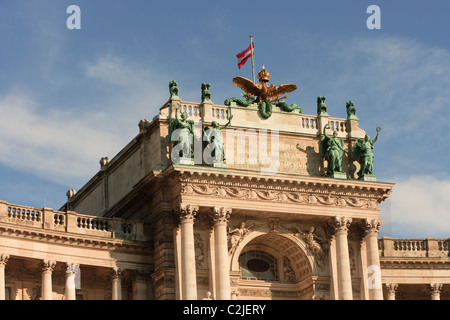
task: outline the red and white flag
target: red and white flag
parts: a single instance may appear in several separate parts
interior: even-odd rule
[[[253,41],[252,41],[248,48],[245,50],[241,52],[236,55],[238,60],[238,68],[240,69],[252,55],[252,46],[254,49],[254,45]]]

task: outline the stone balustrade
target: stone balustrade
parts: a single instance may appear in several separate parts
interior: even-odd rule
[[[120,239],[140,241],[145,241],[144,226],[143,222],[137,221],[127,221],[115,218],[106,218],[80,214],[70,211],[66,212],[54,210],[50,208],[37,208],[11,204],[4,201],[0,201],[0,222],[30,227],[67,232],[83,235],[88,235]]]
[[[329,134],[333,131],[337,131],[339,137],[345,138],[350,137],[356,137],[360,138],[364,137],[364,132],[358,128],[358,118],[347,119],[331,117],[327,115],[309,115],[297,112],[284,112],[274,106],[272,116],[263,124],[260,123],[261,129],[268,129],[302,133],[315,135],[322,134],[324,125],[329,124],[330,128]],[[160,110],[167,109],[168,111],[160,114],[160,119],[169,119],[175,117],[175,109],[179,108],[179,113],[186,112],[189,120],[207,122],[216,121],[224,125],[228,120],[228,114],[230,109],[233,116],[232,125],[239,127],[253,127],[255,123],[255,119],[259,119],[257,104],[252,104],[247,107],[238,106],[235,102],[231,103],[230,107],[223,105],[219,105],[209,102],[202,103],[194,102],[188,102],[177,99],[171,99]]]
[[[379,251],[381,257],[449,257],[449,253],[450,239],[437,239],[433,238],[419,239],[394,239],[390,237],[384,237],[378,240]]]

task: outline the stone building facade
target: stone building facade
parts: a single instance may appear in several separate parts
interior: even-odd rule
[[[209,98],[197,103],[183,101],[174,93],[152,120],[140,120],[138,135],[113,158],[101,158],[99,171],[79,191],[68,191],[68,201],[58,210],[47,208],[33,208],[0,201],[0,299],[22,300],[61,300],[82,299],[89,300],[202,299],[210,294],[213,299],[351,300],[390,299],[450,299],[450,272],[449,239],[405,239],[377,238],[381,226],[378,205],[388,197],[394,187],[393,183],[357,179],[358,164],[346,153],[342,159],[343,177],[326,176],[326,163],[318,148],[326,125],[344,142],[344,149],[351,150],[356,140],[365,136],[354,115],[346,119],[330,117],[326,111],[310,116],[297,111],[287,112],[274,108],[269,118],[261,117],[257,105],[241,106],[233,102],[228,106],[214,104]],[[181,110],[194,122],[195,138],[201,137],[202,128],[216,122],[223,126],[233,114],[230,126],[221,130],[226,157],[223,163],[205,164],[204,157],[174,162],[172,158],[174,147],[169,138],[170,123]],[[202,140],[194,140],[194,153],[204,152]]]

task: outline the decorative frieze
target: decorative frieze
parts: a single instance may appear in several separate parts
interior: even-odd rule
[[[183,195],[210,196],[222,198],[231,198],[245,200],[257,200],[281,203],[292,203],[310,205],[317,205],[332,206],[347,207],[376,210],[378,203],[377,199],[354,196],[348,196],[336,194],[326,194],[297,191],[283,191],[257,188],[241,187],[218,186],[207,184],[201,184],[187,183],[182,186],[181,192]]]

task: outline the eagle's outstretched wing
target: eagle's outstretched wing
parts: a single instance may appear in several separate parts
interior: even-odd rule
[[[269,93],[268,98],[272,98],[277,97],[281,95],[286,93],[291,92],[297,89],[297,85],[293,84],[284,84],[274,87],[271,86],[270,89],[271,89]]]
[[[246,78],[240,76],[236,76],[238,77],[233,78],[233,83],[240,88],[246,92],[251,94],[255,96],[259,96],[260,92],[260,88],[259,88],[250,80]]]

